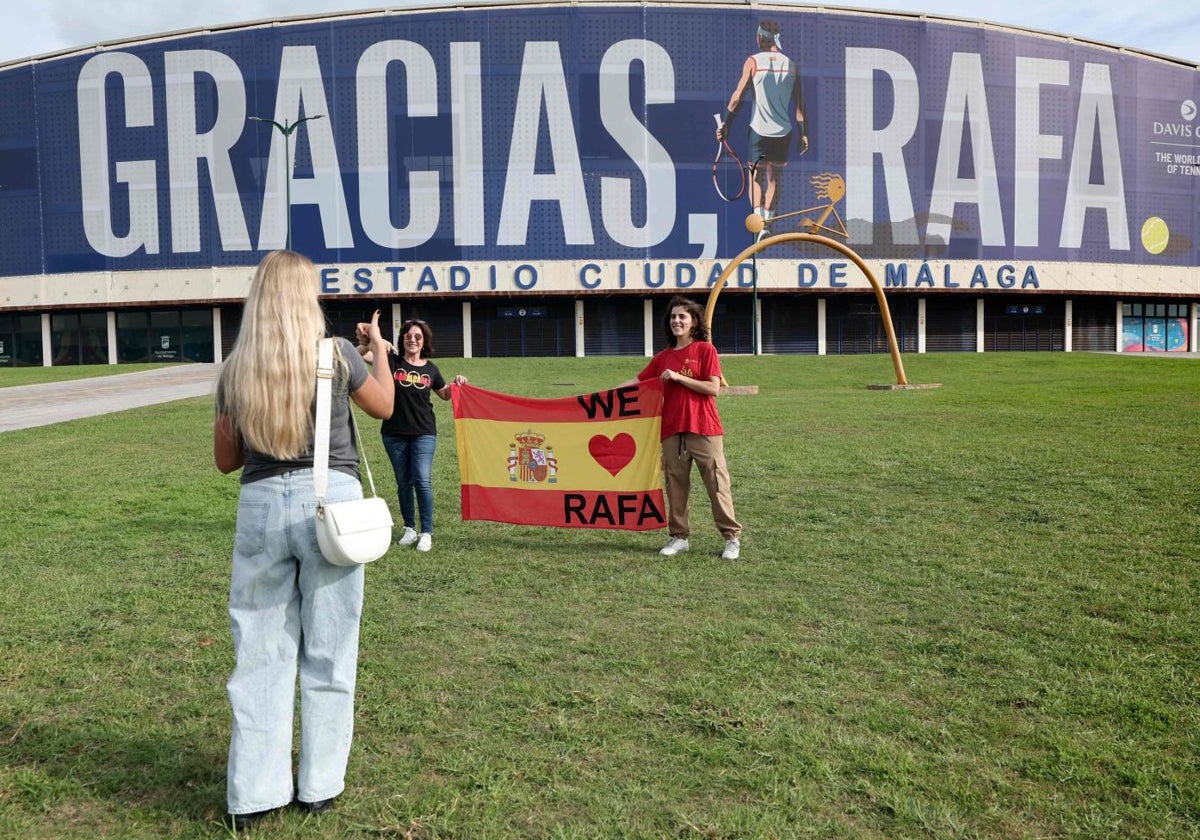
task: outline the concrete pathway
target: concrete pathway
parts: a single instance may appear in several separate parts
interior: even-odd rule
[[[181,364],[152,370],[60,382],[0,388],[0,432],[46,425],[187,398],[213,394],[220,364]]]

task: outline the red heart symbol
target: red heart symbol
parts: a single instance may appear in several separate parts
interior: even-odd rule
[[[632,436],[626,433],[621,433],[611,439],[603,435],[595,435],[589,440],[588,449],[594,460],[608,471],[614,477],[627,465],[632,461],[636,452],[636,444]]]

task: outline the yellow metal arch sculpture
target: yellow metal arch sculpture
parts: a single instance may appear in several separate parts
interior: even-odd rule
[[[756,253],[774,245],[789,242],[810,242],[830,248],[851,259],[868,279],[874,290],[879,307],[897,379],[897,386],[908,386],[887,301],[881,286],[871,270],[857,253],[842,243],[821,235],[797,232],[788,232],[774,235],[755,243],[738,254],[726,267],[711,290],[706,304],[705,321],[711,333],[712,319],[719,293],[728,279],[742,262]]]

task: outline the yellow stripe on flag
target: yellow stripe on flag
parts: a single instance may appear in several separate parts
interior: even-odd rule
[[[479,419],[459,419],[456,425],[462,483],[487,487],[557,491],[629,492],[661,489],[661,467],[659,453],[660,418],[656,416],[601,422],[571,423],[537,423],[535,414],[528,423]]]

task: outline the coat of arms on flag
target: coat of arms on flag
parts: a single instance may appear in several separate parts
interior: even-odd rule
[[[510,482],[539,482],[548,481],[553,484],[556,480],[554,474],[557,467],[557,461],[554,457],[552,448],[545,444],[546,436],[532,430],[528,430],[514,435],[514,441],[510,446],[508,461]]]
[[[660,443],[662,388],[657,379],[607,391],[556,399],[533,399],[489,391],[469,385],[455,386],[452,391],[462,489],[462,519],[474,519],[543,526],[651,530],[666,526],[661,474]]]

